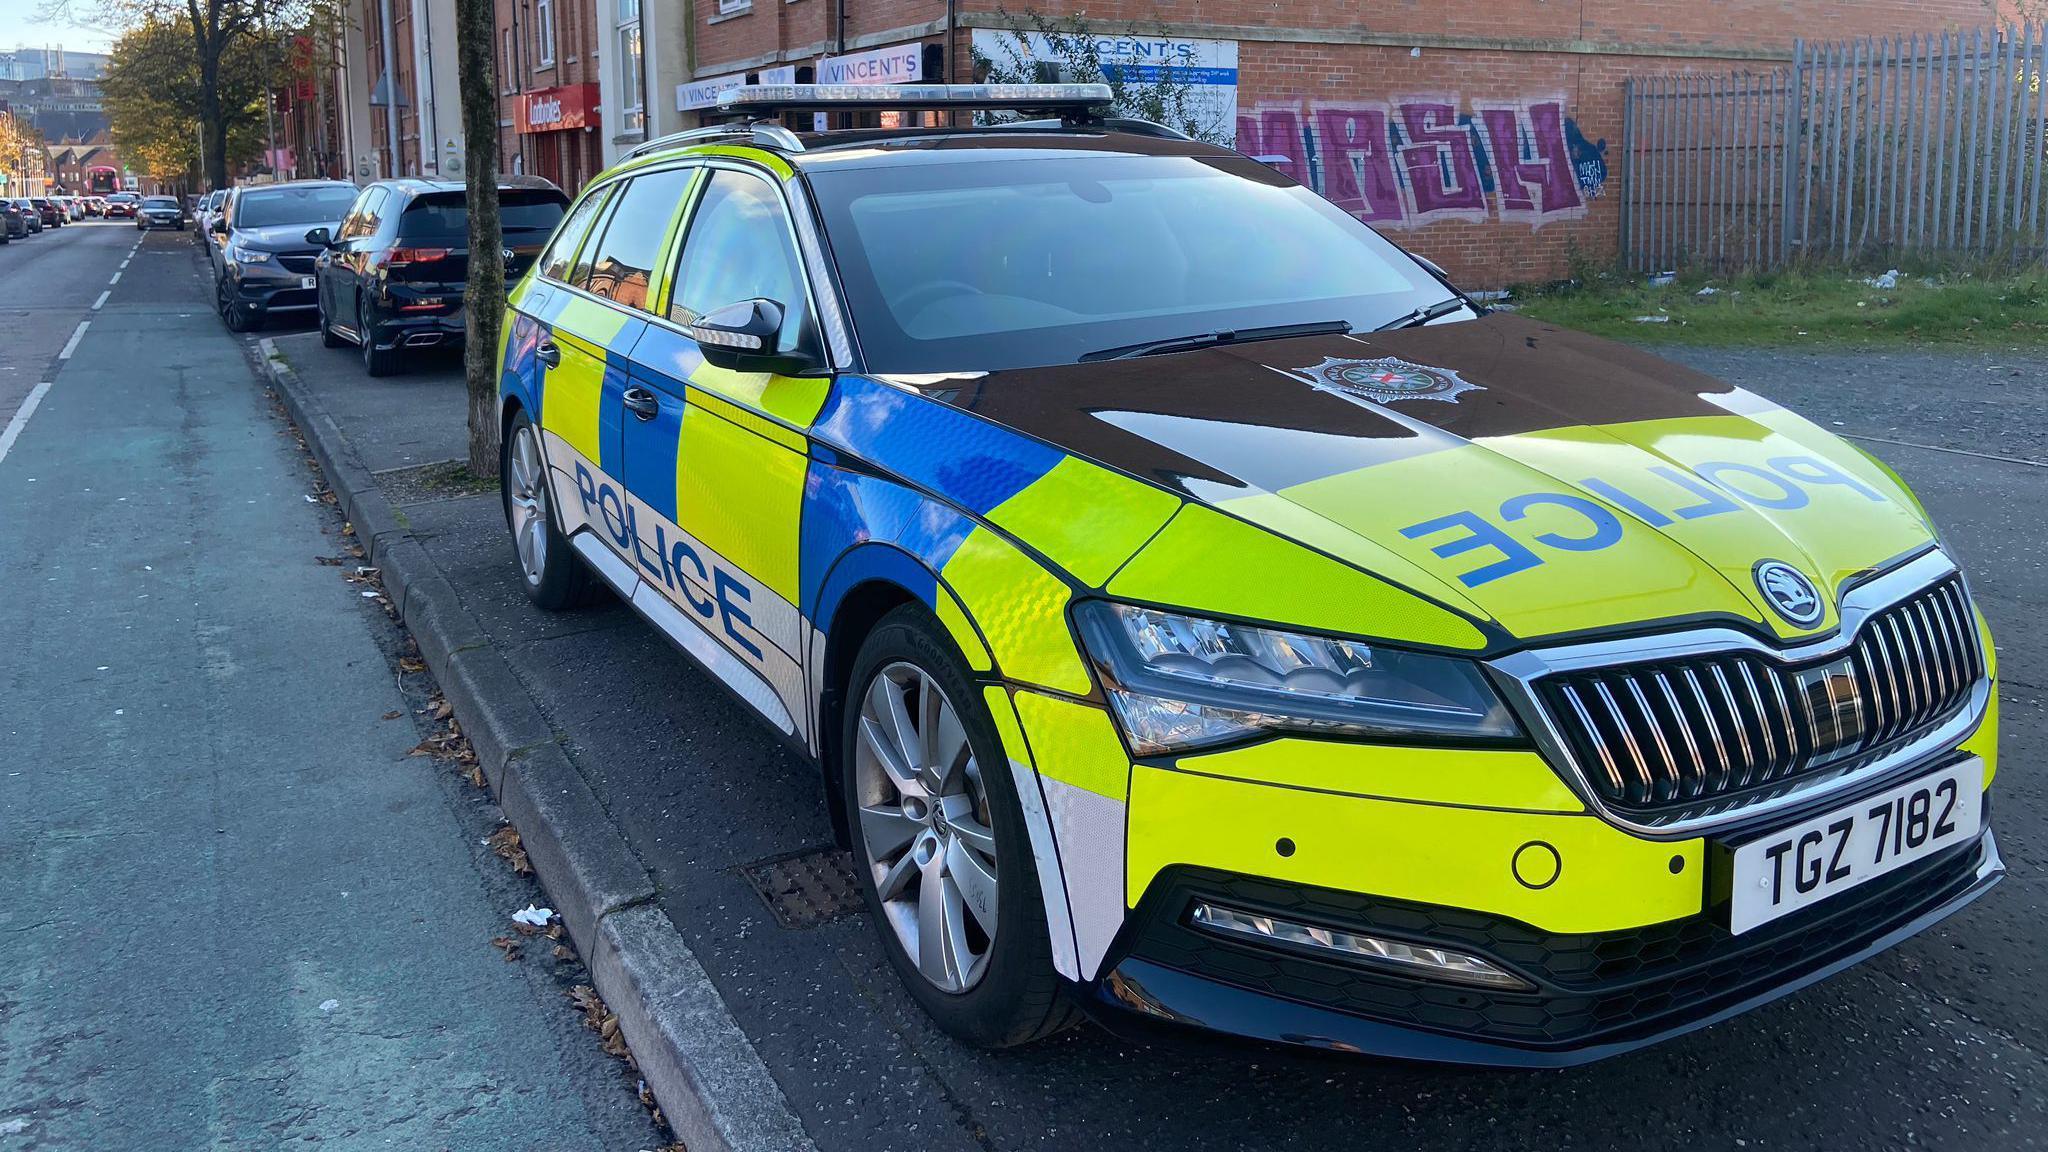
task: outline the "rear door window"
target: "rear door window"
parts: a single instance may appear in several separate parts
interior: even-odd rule
[[[540,275],[547,278],[567,282],[578,249],[598,215],[616,191],[617,185],[612,183],[586,195],[562,223],[542,259]]]
[[[634,177],[623,191],[618,208],[613,212],[593,255],[585,258],[589,264],[587,290],[594,294],[643,311],[648,310],[654,269],[669,235],[669,230],[689,188],[695,169],[678,167]]]

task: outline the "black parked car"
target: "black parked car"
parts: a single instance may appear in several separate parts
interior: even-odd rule
[[[21,218],[28,234],[40,233],[44,228],[43,218],[40,211],[29,198],[17,198],[10,202]]]
[[[145,231],[160,227],[169,227],[182,231],[185,226],[185,213],[176,198],[167,196],[146,197],[137,210],[136,223],[138,230]]]
[[[27,216],[16,201],[0,199],[0,243],[26,237],[30,232]]]
[[[309,231],[303,239],[325,246],[317,264],[320,331],[327,347],[358,346],[368,374],[381,377],[397,370],[408,350],[461,344],[465,334],[463,309],[468,257],[467,210],[463,184],[402,178],[370,185],[361,192],[338,229]],[[499,190],[508,287],[532,263],[567,210],[568,200],[561,190],[542,180],[510,178]]]
[[[270,313],[310,311],[316,307],[314,263],[322,248],[306,239],[309,227],[335,228],[358,192],[352,184],[336,181],[309,181],[237,188],[226,213],[211,224],[220,248],[215,301],[231,332],[251,331]]]

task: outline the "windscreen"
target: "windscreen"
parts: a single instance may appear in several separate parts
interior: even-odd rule
[[[509,243],[515,245],[536,244],[545,239],[561,221],[567,209],[567,200],[563,194],[549,190],[508,190],[500,190],[501,230]],[[400,238],[410,241],[465,241],[468,233],[466,200],[463,193],[430,193],[416,198],[406,209],[400,221]]]
[[[1239,156],[1191,155],[1140,156],[1042,152],[1014,159],[949,160],[812,170],[809,174],[839,264],[864,355],[874,372],[927,372],[1022,367],[1078,361],[1091,352],[1148,341],[1275,325],[1342,321],[1364,331],[1449,297],[1450,291],[1412,260],[1348,214],[1266,166]]]
[[[346,185],[319,185],[302,187],[281,187],[244,190],[236,200],[234,225],[239,228],[257,228],[285,225],[335,223],[344,216],[357,195],[357,189]]]
[[[178,205],[176,200],[166,197],[152,197],[145,199],[142,203],[144,207],[156,209],[157,208],[176,209]]]

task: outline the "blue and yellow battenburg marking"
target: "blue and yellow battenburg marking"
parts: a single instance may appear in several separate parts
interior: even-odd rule
[[[1779,559],[1830,592],[1875,563],[1927,546],[1925,513],[1888,469],[1793,415],[1737,389],[1712,413],[1462,437],[1405,416],[1346,469],[1308,454],[1268,489],[1184,489],[1069,452],[974,413],[907,378],[802,379],[719,370],[680,332],[531,276],[518,290],[500,354],[503,393],[536,416],[564,532],[597,542],[630,578],[763,684],[815,755],[828,641],[841,611],[860,588],[880,582],[930,607],[977,676],[1026,813],[1057,968],[1073,979],[1095,978],[1126,914],[1164,868],[1194,865],[1506,915],[1554,932],[1604,932],[1698,913],[1705,844],[1639,841],[1589,814],[1541,756],[1531,751],[1369,746],[1291,737],[1206,754],[1132,760],[1066,617],[1075,597],[1097,593],[1207,613],[1481,655],[1499,642],[1720,615],[1795,638],[1836,625],[1831,594],[1822,621],[1800,628],[1771,613],[1748,576],[1758,560]],[[1357,404],[1449,409],[1496,395],[1450,370],[1393,358],[1326,357],[1307,378]],[[1538,891],[1513,882],[1501,861],[1531,838],[1554,844],[1570,861],[1559,883]],[[780,157],[721,145],[693,152],[744,157],[790,175]],[[628,387],[657,397],[650,419],[622,415]],[[1968,746],[1995,765],[1995,710]],[[543,369],[537,349],[552,339],[562,364]],[[666,274],[658,274],[649,299],[666,299]],[[1299,851],[1274,857],[1283,836]]]

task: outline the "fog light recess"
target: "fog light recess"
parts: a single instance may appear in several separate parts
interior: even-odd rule
[[[1294,922],[1197,900],[1191,912],[1191,921],[1197,928],[1223,937],[1317,951],[1333,958],[1414,977],[1517,991],[1532,990],[1532,984],[1484,959],[1460,952]]]

